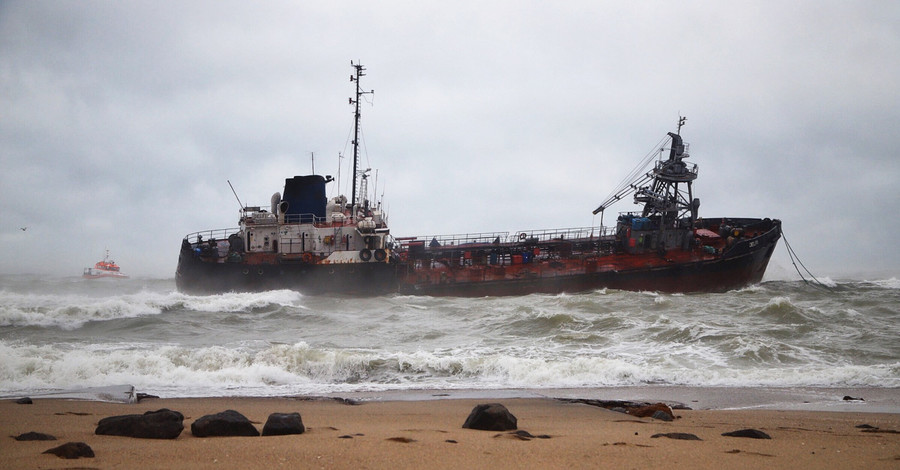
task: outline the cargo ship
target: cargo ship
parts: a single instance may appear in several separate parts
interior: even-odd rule
[[[658,156],[652,154],[634,179],[625,181],[593,214],[601,213],[601,226],[591,227],[404,237],[392,236],[381,203],[368,199],[368,171],[358,170],[359,150],[360,99],[365,93],[359,84],[366,68],[351,61],[356,94],[349,102],[355,105],[351,196],[326,197],[326,185],[334,180],[331,176],[309,175],[286,178],[283,192],[272,195],[270,207],[241,206],[238,228],[191,232],[182,240],[176,276],[177,289],[194,294],[289,289],[306,294],[470,296],[526,295],[532,293],[584,292],[603,288],[671,292],[721,292],[760,282],[781,234],[781,222],[776,219],[722,217],[701,218],[692,185],[698,176],[698,166],[687,162],[690,147],[682,140],[681,129],[686,119],[680,116],[676,132],[669,132]],[[631,196],[643,210],[619,213],[614,227],[602,226],[602,213],[616,202]]]

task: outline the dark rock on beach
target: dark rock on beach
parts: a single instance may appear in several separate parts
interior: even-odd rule
[[[245,416],[234,410],[227,410],[216,414],[203,416],[192,423],[191,428],[192,434],[197,437],[243,436],[260,436],[259,432]]]
[[[58,439],[54,436],[47,434],[35,432],[32,431],[15,436],[14,435],[14,439],[18,441],[47,441],[56,440]]]
[[[473,429],[495,431],[508,431],[517,429],[517,418],[509,412],[505,406],[497,403],[491,404],[481,404],[476,406],[469,415],[462,427],[469,429]]]
[[[673,409],[691,410],[691,408],[675,402],[672,406],[666,403],[657,403],[653,404],[645,402],[639,402],[616,400],[574,399],[560,399],[569,403],[578,403],[590,405],[628,414],[638,417],[649,417],[666,421],[671,421],[675,419]]]
[[[627,411],[628,414],[638,417],[649,417],[666,421],[672,421],[674,418],[674,414],[671,408],[664,403],[658,403],[650,405],[632,408]]]
[[[703,440],[696,435],[689,433],[672,432],[674,433],[660,433],[652,435],[651,438],[657,438],[664,437],[672,439],[685,440]]]
[[[528,441],[535,438],[540,439],[549,439],[552,437],[546,434],[538,435],[533,435],[525,430],[518,430],[510,433],[510,434],[522,440]]]
[[[271,413],[265,424],[262,432],[262,436],[284,435],[301,434],[305,432],[305,428],[303,424],[302,419],[299,413],[296,412],[292,413]]]
[[[29,397],[23,397],[18,399],[14,402],[17,404],[33,404],[33,402],[31,398]]]
[[[48,450],[42,453],[56,455],[61,458],[72,459],[76,459],[81,457],[92,458],[96,457],[90,446],[83,442],[70,442]]]
[[[176,439],[184,429],[182,413],[166,409],[161,409],[156,411],[149,411],[141,415],[137,414],[116,416],[105,418],[99,421],[95,434],[100,435],[109,435],[153,439]]]
[[[860,397],[844,396],[843,399],[845,401],[865,401],[864,399]]]
[[[722,436],[734,437],[738,437],[758,439],[771,439],[771,437],[766,433],[762,431],[754,429],[744,429],[730,432],[722,433]]]
[[[136,400],[139,402],[146,399],[157,399],[160,397],[158,396],[145,393],[140,393],[140,392],[136,394]]]

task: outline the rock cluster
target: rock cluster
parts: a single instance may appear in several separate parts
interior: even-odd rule
[[[154,439],[176,439],[184,428],[182,413],[166,409],[138,414],[107,417],[98,422],[95,434]],[[514,438],[527,441],[537,438],[549,440],[550,435],[534,435],[518,428],[517,418],[500,402],[475,405],[462,427],[468,429],[495,431],[513,431],[507,434]],[[191,423],[191,434],[195,437],[236,436],[260,436],[260,433],[249,419],[235,410],[227,410],[219,413],[202,416]],[[576,401],[591,404],[623,412],[636,417],[649,417],[671,422],[675,418],[671,407],[664,403],[648,404],[613,402]],[[278,436],[303,434],[306,430],[299,412],[270,414],[262,430],[262,436]],[[94,457],[94,451],[84,442],[70,442],[43,452],[69,459],[84,457]],[[766,432],[755,429],[741,429],[736,431],[723,433],[722,436],[762,439],[772,439]],[[677,432],[653,434],[651,438],[664,438],[687,440],[703,440],[694,434]],[[13,437],[17,440],[56,440],[54,436],[32,431]],[[406,443],[414,442],[412,438],[396,437],[388,440]],[[870,425],[858,425],[864,431],[882,431]],[[354,436],[345,435],[340,438],[351,438]]]

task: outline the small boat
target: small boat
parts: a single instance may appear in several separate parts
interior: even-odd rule
[[[352,195],[326,198],[326,186],[333,178],[316,174],[285,179],[284,194],[274,192],[269,210],[259,206],[242,206],[238,228],[211,230],[189,234],[182,240],[175,280],[179,291],[199,294],[290,289],[306,294],[474,296],[515,295],[588,291],[603,288],[674,292],[721,292],[760,282],[781,234],[781,223],[778,219],[730,217],[700,218],[698,211],[701,201],[693,195],[692,184],[698,175],[698,166],[687,162],[689,145],[682,140],[681,129],[686,119],[680,116],[677,132],[669,132],[652,168],[654,154],[647,155],[633,174],[593,214],[602,213],[616,202],[631,195],[643,210],[619,213],[614,227],[599,226],[576,228],[400,237],[392,236],[380,202],[371,202],[367,195],[367,171],[358,170],[359,100],[363,92],[358,84],[365,68],[351,62],[357,73],[350,80],[356,82],[355,121]]]
[[[85,268],[83,274],[83,278],[89,279],[108,278],[117,278],[124,279],[129,277],[121,272],[119,267],[109,256],[109,250],[106,250],[106,254],[104,259],[98,262],[92,267]]]

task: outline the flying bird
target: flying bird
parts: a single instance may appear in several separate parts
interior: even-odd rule
[[[28,227],[21,227],[20,230],[25,231],[26,231]]]

